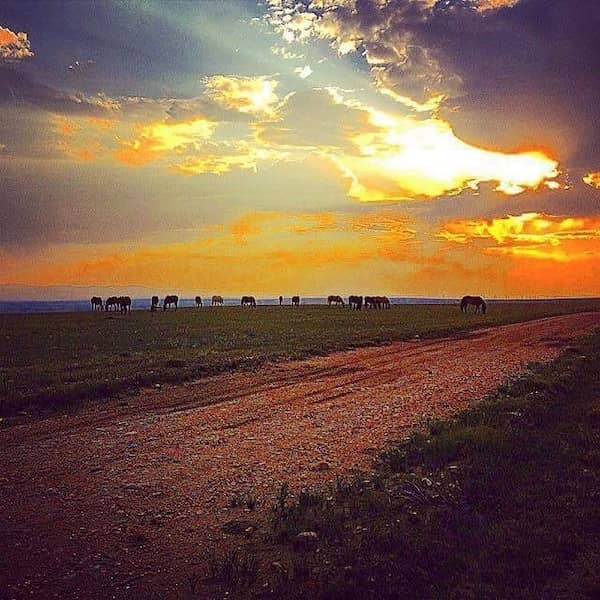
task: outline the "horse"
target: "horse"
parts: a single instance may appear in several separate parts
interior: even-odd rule
[[[222,296],[214,295],[213,294],[212,301],[212,306],[220,305],[221,307],[223,304],[223,300]]]
[[[119,309],[120,305],[118,297],[114,296],[108,297],[105,303],[105,311],[110,311],[112,306],[114,310],[115,310]]]
[[[360,310],[362,309],[363,301],[363,297],[361,296],[349,296],[348,304],[351,309]]]
[[[390,301],[388,297],[382,296],[384,297],[377,297],[380,301],[381,308],[384,309],[390,309],[391,305]]]
[[[151,311],[153,312],[157,310],[159,303],[159,297],[155,295],[156,296],[152,296],[151,303]]]
[[[376,308],[376,297],[372,296],[365,296],[364,299],[364,303],[365,309],[374,308]]]
[[[195,299],[196,307],[198,308],[203,306],[202,298],[200,296],[196,296]]]
[[[254,297],[252,296],[243,296],[241,299],[241,306],[244,307],[252,307],[256,308],[256,301]]]
[[[128,296],[122,296],[118,298],[118,304],[120,308],[120,310],[122,314],[126,314],[131,312],[131,307],[132,301],[130,297]]]
[[[299,307],[300,303],[300,297],[298,296],[293,296],[291,300],[292,302],[292,306],[295,306]]]
[[[333,304],[337,306],[341,304],[342,306],[346,306],[341,296],[337,295],[329,295],[328,298],[327,303],[328,301],[328,306],[331,306]]]
[[[179,299],[177,295],[167,295],[164,300],[163,303],[163,311],[166,311],[169,307],[174,305],[175,309],[176,310],[177,310],[178,304]]]
[[[461,312],[468,313],[468,305],[475,305],[475,313],[478,313],[480,309],[483,314],[486,314],[487,305],[483,298],[479,296],[464,296],[460,302],[460,306]]]
[[[103,302],[101,298],[95,296],[91,298],[91,307],[93,311],[98,310],[103,311],[104,309]]]

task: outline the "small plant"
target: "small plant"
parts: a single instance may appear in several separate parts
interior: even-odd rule
[[[209,554],[208,563],[208,575],[210,580],[216,582],[223,583],[234,587],[242,585],[251,585],[256,581],[258,574],[258,561],[255,556],[245,551],[238,549],[230,550],[219,556],[213,549]]]

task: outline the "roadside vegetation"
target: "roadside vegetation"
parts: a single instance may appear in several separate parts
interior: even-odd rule
[[[421,430],[388,448],[379,458],[374,472],[324,488],[305,490],[293,496],[283,484],[258,532],[249,540],[242,539],[236,550],[213,555],[204,579],[216,592],[235,598],[433,598],[597,598],[600,590],[600,332],[568,349],[552,364],[531,366],[527,373],[501,387],[497,393],[451,420],[428,422]],[[189,596],[194,597],[199,575],[190,578]]]
[[[452,335],[481,327],[505,324],[561,314],[600,309],[600,300],[566,300],[537,302],[490,303],[487,315],[462,314],[456,305],[398,305],[389,310],[354,311],[324,306],[303,306],[299,308],[271,306],[243,310],[237,307],[186,309],[165,312],[135,311],[128,316],[114,313],[0,314],[0,417],[23,411],[46,411],[76,407],[84,400],[106,397],[158,383],[179,382],[232,369],[253,369],[270,360],[294,359],[356,347],[380,344],[398,340]]]

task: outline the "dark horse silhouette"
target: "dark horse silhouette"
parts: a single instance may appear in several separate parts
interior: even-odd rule
[[[152,296],[151,303],[151,311],[153,312],[157,310],[159,303],[159,297],[155,295],[156,296]]]
[[[362,309],[363,301],[363,297],[361,296],[349,296],[348,304],[351,309],[360,310]]]
[[[365,308],[378,309],[391,309],[391,304],[388,297],[382,296],[365,296],[364,302],[365,304]]]
[[[478,296],[464,296],[460,303],[460,308],[462,312],[468,312],[468,305],[475,305],[475,313],[478,313],[480,309],[483,314],[486,314],[487,306],[485,302],[482,297]]]
[[[109,311],[112,309],[117,311],[120,307],[119,298],[115,296],[110,296],[112,297],[108,297],[105,303],[105,311]]]
[[[332,304],[345,306],[345,304],[341,296],[337,295],[329,295],[328,298],[327,303],[328,301],[328,306],[331,306]]]
[[[196,296],[195,299],[196,307],[198,308],[203,306],[202,298],[200,296]]]
[[[256,301],[254,297],[252,296],[243,296],[241,299],[241,306],[244,307],[252,307],[256,308]]]
[[[95,296],[91,298],[91,306],[92,310],[98,310],[102,311],[104,308],[103,303],[101,298]]]
[[[167,295],[164,300],[163,303],[163,311],[166,311],[170,306],[174,306],[176,311],[177,310],[178,304],[179,299],[177,295]]]
[[[131,307],[132,301],[130,297],[128,296],[122,296],[118,298],[118,303],[122,314],[126,314],[131,311]]]
[[[212,301],[212,306],[220,305],[221,307],[223,304],[223,300],[222,296],[214,295],[213,294]]]
[[[300,297],[298,296],[293,296],[292,299],[292,306],[299,306],[300,304]]]

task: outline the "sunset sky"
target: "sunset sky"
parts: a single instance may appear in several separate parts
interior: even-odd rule
[[[476,293],[491,297],[600,295],[600,2],[581,0],[237,0],[51,2],[2,0],[0,10],[0,286],[36,286],[75,286],[89,290],[132,286],[186,294],[311,295],[361,293],[432,296]]]

